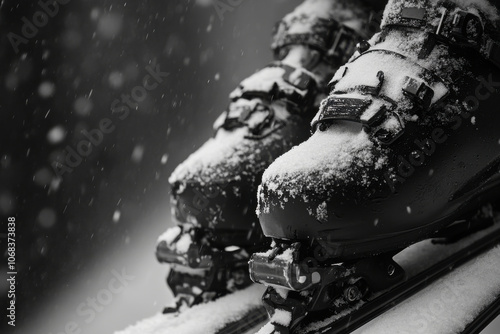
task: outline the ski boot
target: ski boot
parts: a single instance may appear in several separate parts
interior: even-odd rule
[[[390,0],[386,8],[380,32],[368,41],[360,43],[354,57],[338,71],[330,83],[331,91],[312,122],[312,137],[278,159],[265,171],[259,191],[258,213],[264,234],[274,239],[271,251],[252,255],[250,266],[251,280],[271,285],[265,296],[277,332],[299,331],[301,325],[324,314],[331,316],[360,304],[369,293],[383,290],[402,280],[405,274],[392,257],[406,247],[418,241],[436,236],[443,242],[443,233],[462,235],[478,226],[477,219],[468,220],[483,204],[497,200],[500,194],[500,151],[498,129],[500,118],[497,107],[500,102],[500,35],[498,10],[485,1],[423,0]]]
[[[176,296],[176,305],[165,309],[165,313],[176,312],[184,305],[188,307],[223,295],[252,284],[248,274],[248,261],[251,253],[262,250],[267,244],[255,213],[257,188],[264,170],[279,156],[309,137],[309,125],[321,101],[327,94],[327,83],[335,71],[353,55],[357,43],[367,35],[371,36],[368,11],[358,6],[356,13],[349,10],[351,3],[326,0],[309,0],[283,19],[277,26],[272,47],[276,58],[275,62],[245,80],[231,93],[229,107],[214,124],[215,136],[206,143],[175,170],[169,180],[172,188],[171,204],[178,226],[167,231],[159,240],[157,248],[157,257],[160,262],[169,263],[172,268],[166,281]]]

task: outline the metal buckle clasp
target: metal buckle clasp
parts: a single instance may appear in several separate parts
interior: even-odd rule
[[[249,134],[245,135],[245,138],[250,139],[263,139],[284,126],[284,122],[275,119],[275,114],[272,108],[259,102],[255,104],[252,109],[250,106],[236,106],[241,110],[234,116],[230,115],[235,113],[235,110],[229,109],[226,114],[226,118],[221,127],[227,130],[245,126],[249,129]],[[259,112],[264,113],[260,120],[252,122],[252,116]]]

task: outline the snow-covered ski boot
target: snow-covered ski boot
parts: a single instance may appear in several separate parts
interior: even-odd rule
[[[498,10],[486,1],[430,0],[391,0],[385,10],[381,31],[369,41],[360,44],[352,59],[338,70],[331,82],[331,91],[312,123],[314,136],[278,159],[265,171],[259,193],[259,215],[264,234],[274,239],[272,249],[265,253],[255,254],[250,262],[251,279],[273,286],[265,295],[277,332],[284,333],[323,313],[331,316],[360,303],[369,293],[384,290],[404,278],[404,273],[391,257],[410,244],[458,229],[462,233],[477,227],[480,220],[470,218],[484,203],[497,200],[500,194],[500,151],[498,129],[500,118],[496,108],[500,102],[500,36]]]
[[[184,305],[189,306],[209,300],[249,285],[251,281],[248,276],[248,260],[251,253],[261,250],[267,246],[255,213],[257,188],[264,170],[279,156],[309,137],[309,125],[321,101],[327,94],[327,83],[338,68],[352,56],[358,43],[366,36],[372,36],[370,21],[370,10],[351,1],[308,0],[281,21],[277,26],[272,47],[277,60],[242,82],[231,94],[228,110],[221,115],[214,125],[216,134],[177,168],[169,179],[172,189],[171,201],[175,218],[179,224],[160,237],[157,248],[157,260],[173,265],[167,280],[176,297],[176,306],[164,310],[168,312],[176,312]]]

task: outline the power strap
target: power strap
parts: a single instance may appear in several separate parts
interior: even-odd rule
[[[280,100],[287,104],[288,110],[296,114],[306,114],[312,110],[318,90],[318,85],[312,74],[305,69],[291,66],[280,62],[274,62],[241,83],[236,90],[230,94],[231,102],[220,123],[217,122],[216,131],[220,128],[228,130],[240,127],[247,127],[250,133],[244,137],[251,139],[263,139],[284,126],[284,122],[276,118],[272,106],[261,103],[254,103],[256,98],[269,102]]]
[[[306,45],[320,52],[325,62],[338,67],[348,61],[350,57],[354,52],[358,43],[363,40],[362,36],[354,30],[332,19],[315,18],[311,28],[305,33],[291,33],[290,31],[294,24],[300,24],[300,20],[304,20],[304,17],[296,17],[289,21],[283,20],[279,22],[275,28],[274,40],[271,47],[278,59],[283,59],[286,54],[287,47],[294,45]]]
[[[332,123],[338,121],[349,121],[362,124],[366,132],[373,133],[374,137],[378,139],[381,144],[386,145],[390,145],[403,135],[405,127],[400,117],[385,101],[377,106],[372,99],[336,96],[330,96],[323,101],[318,114],[311,124],[313,131],[319,130],[323,131]],[[387,122],[393,122],[390,129],[383,126]]]
[[[435,46],[439,44],[446,45],[455,52],[469,53],[474,52],[500,69],[500,43],[489,37],[486,31],[486,24],[484,19],[478,14],[458,9],[453,10],[443,8],[441,12],[436,15],[438,24],[429,27],[428,23],[430,15],[425,8],[411,7],[403,7],[399,16],[389,18],[386,26],[395,26],[416,29],[430,28],[429,36],[422,49],[419,55],[420,59],[428,58]]]

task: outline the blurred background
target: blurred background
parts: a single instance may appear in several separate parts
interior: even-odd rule
[[[66,323],[76,322],[84,333],[111,333],[161,310],[169,297],[165,284],[166,267],[156,262],[154,253],[157,236],[173,224],[170,218],[168,177],[176,166],[212,135],[212,123],[227,105],[229,92],[243,79],[272,59],[269,47],[273,24],[302,1],[233,1],[228,10],[218,12],[213,1],[201,0],[181,1],[61,0],[54,6],[50,0],[30,1],[4,0],[1,7],[0,88],[0,233],[6,233],[7,217],[15,215],[17,223],[17,272],[16,333],[64,334]],[[97,296],[113,277],[113,270],[135,277],[122,293],[114,294],[111,302],[96,311],[94,319],[77,314],[78,306]],[[80,143],[99,126],[103,119],[110,119],[109,131],[90,148]],[[7,284],[5,279],[7,256],[0,262],[2,310],[6,304]],[[143,80],[155,68],[161,72],[160,82]],[[157,82],[157,87],[142,95],[144,85]],[[67,162],[68,152],[80,150],[81,161],[73,156]],[[2,318],[2,333],[11,332]]]
[[[170,297],[165,286],[166,267],[156,262],[154,254],[157,236],[173,224],[170,217],[168,176],[179,163],[211,136],[213,122],[226,106],[228,94],[240,81],[271,60],[269,47],[273,24],[299,4],[301,0],[246,0],[230,1],[204,0],[142,0],[138,1],[88,0],[28,1],[3,0],[0,12],[0,217],[2,252],[5,252],[7,217],[15,215],[17,252],[16,323],[15,331],[2,320],[0,333],[66,334],[68,324],[76,324],[83,333],[112,333],[160,311]],[[127,274],[126,290],[114,294],[90,313],[89,305],[108,285],[117,272]],[[7,252],[0,263],[0,292],[3,310],[7,307]],[[103,124],[107,131],[100,136],[94,134]],[[83,145],[89,136],[96,142],[94,146]]]

